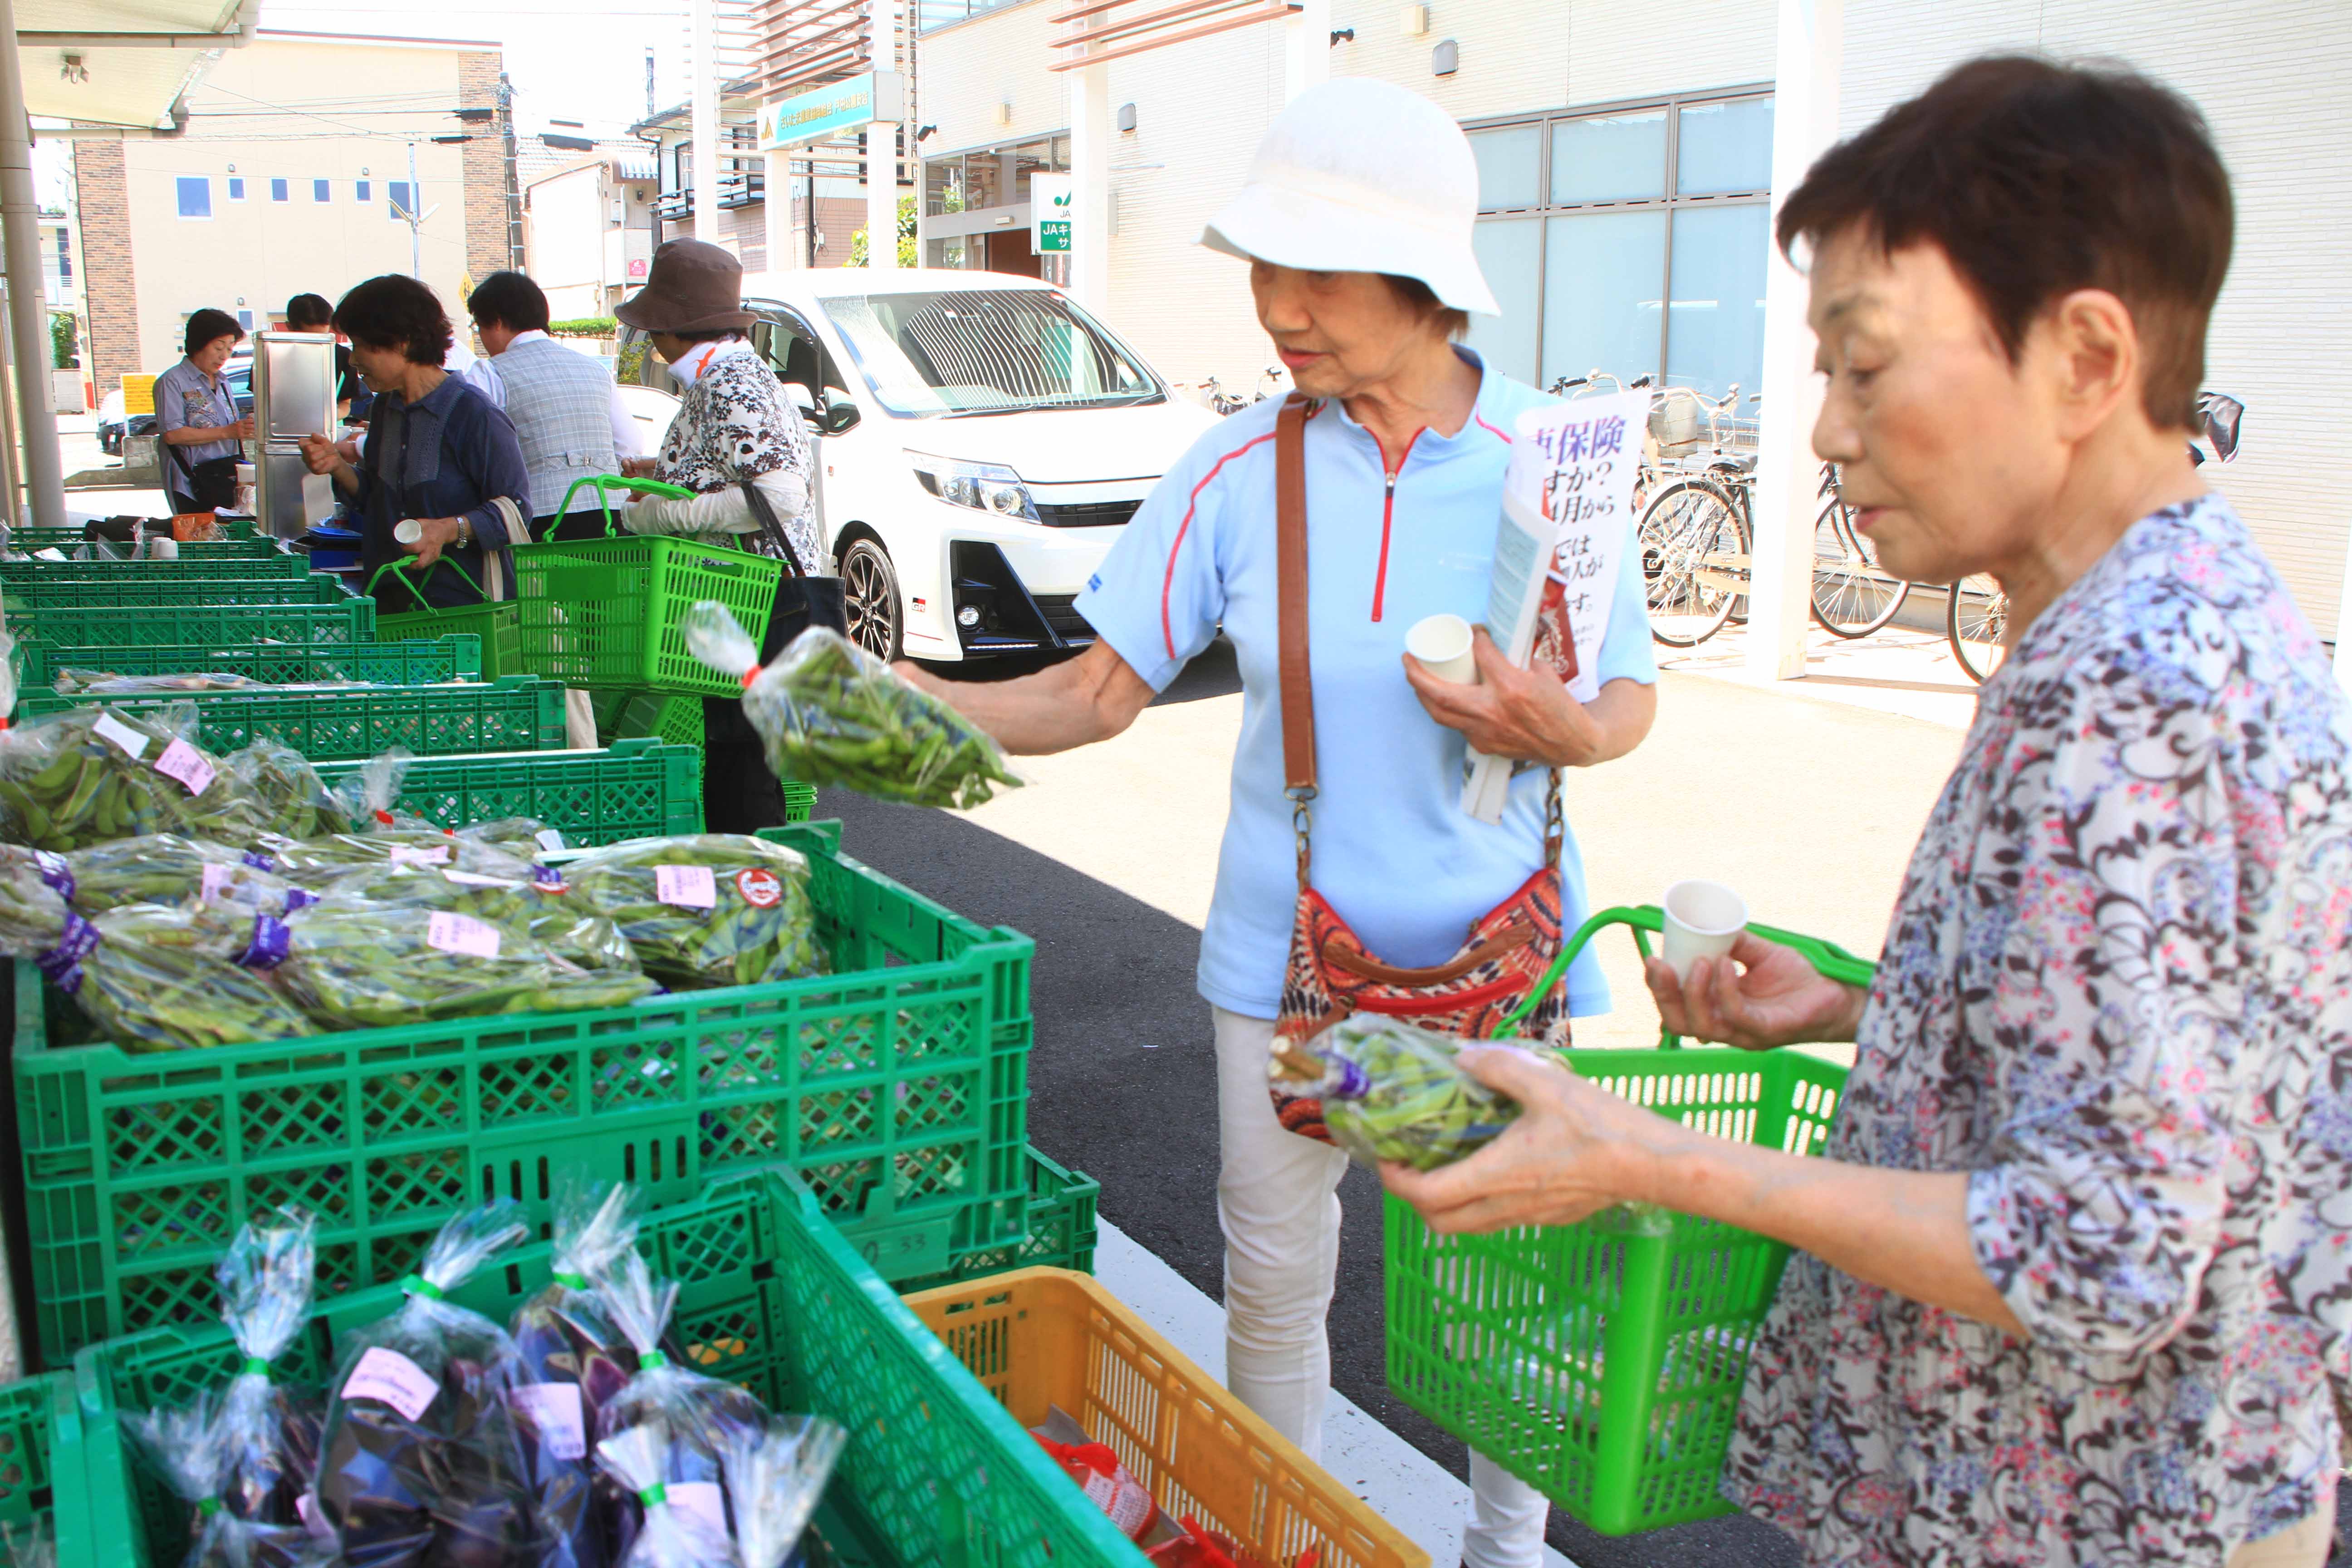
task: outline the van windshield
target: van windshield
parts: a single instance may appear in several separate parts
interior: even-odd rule
[[[873,395],[889,413],[904,417],[933,417],[1135,405],[1164,399],[1164,389],[1139,358],[1108,331],[1060,295],[1043,289],[961,289],[838,297],[823,303]]]

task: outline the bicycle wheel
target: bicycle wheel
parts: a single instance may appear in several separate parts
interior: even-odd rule
[[[1874,548],[1853,529],[1848,510],[1834,495],[1823,505],[1814,529],[1814,559],[1811,602],[1815,620],[1832,634],[1848,639],[1865,637],[1886,625],[1905,603],[1911,586],[1907,581],[1891,578],[1879,565]]]
[[[1947,637],[1956,660],[1974,683],[1982,684],[2001,663],[2006,652],[2002,640],[2006,624],[2007,597],[1995,580],[1985,574],[1974,574],[1948,590]]]
[[[1643,510],[1638,530],[1647,606],[1654,639],[1669,647],[1695,647],[1715,634],[1727,620],[1747,583],[1745,531],[1732,500],[1711,480],[1684,477],[1659,488]]]

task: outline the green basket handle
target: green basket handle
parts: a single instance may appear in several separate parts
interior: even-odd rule
[[[611,493],[617,490],[670,499],[691,499],[697,492],[679,486],[648,479],[607,475],[589,475],[575,480],[567,489],[556,514],[559,518],[570,515],[572,500],[583,486],[593,486],[596,489],[608,538],[619,536],[611,507]]]
[[[1652,953],[1647,933],[1663,931],[1664,915],[1659,905],[1616,906],[1594,913],[1579,927],[1526,999],[1501,1022],[1503,1031],[1519,1023],[1559,982],[1596,933],[1608,927],[1621,925],[1630,928],[1639,954],[1645,963]],[[1831,942],[1751,921],[1745,929],[1762,939],[1795,949],[1828,979],[1867,990],[1874,981],[1875,964]],[[1680,1037],[1662,1030],[1660,1049],[1679,1049]]]
[[[365,596],[373,597],[378,582],[386,571],[397,571],[420,610],[429,612],[437,608],[423,599],[418,584],[408,580],[407,573],[411,559],[396,558],[386,562],[371,575],[363,590]],[[458,562],[446,555],[438,558],[427,573],[428,581],[432,572],[446,564],[455,571],[487,603],[490,602],[485,590]]]

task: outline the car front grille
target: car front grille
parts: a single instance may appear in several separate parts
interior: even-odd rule
[[[1041,595],[1034,596],[1037,607],[1053,631],[1068,643],[1092,642],[1096,636],[1095,630],[1083,616],[1075,610],[1075,595]]]
[[[1081,503],[1035,503],[1039,522],[1050,527],[1088,527],[1122,525],[1130,520],[1142,502],[1139,499]]]

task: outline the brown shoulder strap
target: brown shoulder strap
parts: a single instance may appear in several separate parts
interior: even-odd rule
[[[1309,402],[1293,393],[1278,414],[1276,437],[1280,679],[1286,784],[1290,791],[1314,791],[1317,774],[1308,634],[1307,499],[1303,446]]]

